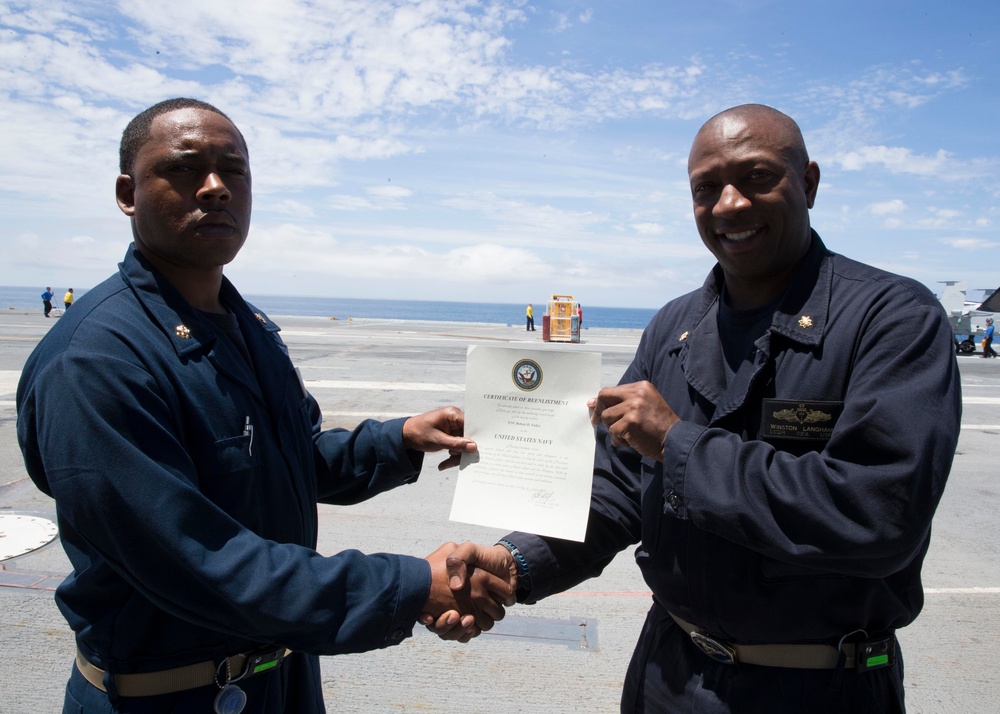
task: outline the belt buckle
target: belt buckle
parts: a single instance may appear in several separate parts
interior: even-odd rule
[[[728,645],[698,631],[691,631],[690,636],[693,643],[706,655],[714,661],[724,664],[732,665],[736,664],[736,654],[734,649]]]

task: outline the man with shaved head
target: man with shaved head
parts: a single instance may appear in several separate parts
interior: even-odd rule
[[[921,565],[929,544],[931,520],[949,475],[962,416],[959,379],[948,318],[933,295],[920,284],[832,253],[809,224],[821,173],[792,118],[770,107],[745,104],[713,116],[697,133],[690,152],[688,168],[696,224],[704,244],[719,261],[701,288],[666,304],[647,326],[634,360],[617,387],[602,389],[592,404],[597,443],[592,509],[585,543],[576,543],[514,532],[491,549],[468,544],[459,549],[463,560],[496,570],[517,569],[519,602],[532,603],[598,574],[621,549],[638,542],[635,556],[654,597],[625,681],[621,712],[852,712],[903,712],[903,659],[894,631],[912,622],[922,608]],[[447,638],[463,631],[438,620],[430,626]]]

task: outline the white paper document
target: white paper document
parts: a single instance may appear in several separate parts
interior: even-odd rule
[[[594,460],[595,440],[586,403],[600,390],[601,354],[594,352],[479,346],[468,348],[465,402],[465,435],[477,442],[477,453],[463,454],[450,519],[457,521],[579,541],[584,540],[589,512]]]

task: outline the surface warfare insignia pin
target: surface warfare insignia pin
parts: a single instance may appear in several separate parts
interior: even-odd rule
[[[780,410],[773,413],[774,418],[780,421],[795,422],[799,424],[823,422],[829,422],[832,418],[832,414],[813,409],[807,408],[805,404],[800,404],[793,408]]]
[[[189,328],[182,324],[175,327],[175,332],[176,336],[180,338],[185,340],[190,339],[191,335]]]
[[[765,399],[763,403],[762,424],[762,437],[769,438],[815,439],[828,440],[843,409],[843,402],[815,402]]]
[[[517,388],[523,391],[532,391],[538,388],[542,381],[542,371],[538,363],[530,359],[520,359],[514,366],[512,370],[512,380]]]
[[[802,315],[798,321],[798,325],[804,329],[812,327],[813,323],[812,318],[807,315]]]
[[[261,313],[257,312],[253,314],[255,315],[255,317],[263,324],[267,325],[267,322],[265,318]]]
[[[688,337],[690,332],[686,331],[680,335],[679,340],[680,341],[685,341]]]

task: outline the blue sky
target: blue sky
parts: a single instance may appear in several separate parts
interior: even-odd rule
[[[699,286],[714,262],[694,230],[686,172],[687,149],[699,126],[718,110],[750,101],[773,105],[797,119],[823,175],[811,222],[832,250],[920,280],[937,292],[939,280],[965,280],[971,289],[1000,286],[1000,10],[997,3],[718,0],[710,4],[658,0],[563,1],[379,0],[56,1],[0,2],[0,216],[0,284],[90,288],[113,271],[130,239],[129,225],[114,203],[118,139],[127,120],[147,106],[170,96],[192,96],[213,103],[234,118],[249,142],[254,180],[254,216],[248,243],[226,273],[244,293],[493,302],[543,302],[551,293],[572,294],[585,305],[653,307]]]

